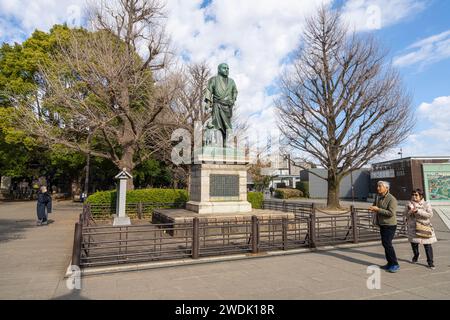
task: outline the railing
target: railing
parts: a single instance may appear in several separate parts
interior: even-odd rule
[[[263,208],[282,208],[284,212],[296,214],[278,218],[259,218],[255,216],[243,218],[239,221],[229,221],[213,222],[197,218],[188,223],[168,223],[137,225],[121,227],[92,225],[92,215],[89,206],[84,211],[75,227],[74,245],[72,261],[78,266],[85,267],[189,258],[197,259],[201,257],[243,253],[249,254],[275,250],[288,250],[298,248],[313,248],[328,245],[365,242],[380,239],[379,231],[372,221],[373,214],[366,209],[353,208],[346,214],[334,216],[318,216],[314,205],[285,203],[278,201],[266,201]],[[396,237],[403,237],[406,233],[406,223],[403,213],[397,213],[398,225]]]
[[[165,225],[164,230],[154,225],[130,226],[123,227],[101,226],[87,227],[83,228],[81,245],[80,266],[89,267],[116,264],[145,262],[149,261],[186,258],[191,256],[192,248],[192,236],[187,231],[192,229],[192,225],[171,224],[173,225]],[[168,229],[178,234],[173,236],[166,235]]]
[[[315,205],[314,203],[308,204],[310,203],[295,203],[283,201],[275,201],[265,200],[263,203],[263,209],[270,210],[289,212],[299,215],[309,215],[313,210],[314,212]]]

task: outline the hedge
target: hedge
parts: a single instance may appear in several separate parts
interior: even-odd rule
[[[276,189],[275,192],[275,197],[281,199],[298,198],[303,197],[303,193],[299,190],[295,189]]]
[[[247,200],[251,203],[253,209],[261,209],[263,205],[264,197],[262,192],[248,192],[247,196]]]
[[[156,203],[182,203],[188,201],[188,195],[187,190],[179,189],[143,189],[139,190],[127,191],[127,203],[151,202]],[[115,206],[116,196],[116,190],[112,191],[106,191],[98,192],[88,197],[85,203],[103,205],[110,205]],[[258,209],[262,208],[262,204],[264,199],[262,192],[249,192],[247,198],[252,205],[253,208]]]
[[[142,189],[138,190],[127,191],[127,203],[151,202],[154,203],[182,203],[188,201],[188,195],[187,190],[177,189]],[[90,204],[98,204],[115,206],[116,198],[116,190],[112,191],[108,191],[98,192],[88,197],[89,198],[85,201]]]

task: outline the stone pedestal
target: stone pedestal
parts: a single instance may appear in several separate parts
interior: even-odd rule
[[[252,212],[251,204],[247,200],[247,168],[248,160],[242,154],[231,148],[210,148],[205,150],[200,154],[196,154],[194,160],[195,165],[192,165],[190,181],[190,200],[186,205],[186,209],[201,214],[243,213]]]
[[[131,221],[129,217],[124,217],[118,216],[120,217],[116,217],[113,222],[113,226],[127,226],[131,225]]]
[[[130,219],[126,214],[126,203],[127,181],[128,179],[132,179],[132,176],[127,172],[125,167],[122,172],[118,174],[115,178],[119,180],[117,192],[116,211],[117,217],[114,219],[113,226],[126,226],[131,225]]]

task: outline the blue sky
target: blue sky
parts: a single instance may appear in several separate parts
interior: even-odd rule
[[[403,156],[434,155],[450,155],[450,1],[442,0],[246,0],[168,0],[166,8],[168,17],[167,30],[171,36],[173,45],[181,60],[188,58],[195,62],[206,61],[214,72],[217,64],[225,61],[230,64],[230,75],[237,83],[240,93],[238,98],[239,112],[260,139],[269,132],[276,132],[275,113],[273,103],[277,93],[274,84],[280,72],[288,68],[291,61],[288,54],[298,46],[303,26],[303,18],[313,13],[316,7],[322,3],[341,8],[344,18],[356,31],[373,33],[389,52],[389,57],[400,72],[413,100],[412,107],[419,121],[413,133],[403,145],[383,156],[387,159],[397,157],[398,148],[403,147]],[[83,22],[82,10],[86,0],[36,0],[31,2],[26,0],[0,0],[0,41],[21,42],[35,29],[48,30],[53,24],[67,21],[76,25]]]
[[[443,32],[450,30],[450,1],[440,0],[430,1],[430,5],[422,12],[400,24],[383,29],[375,33],[386,48],[389,48],[391,57],[404,53],[407,47],[418,41]],[[450,57],[438,63],[426,66],[415,65],[399,68],[408,88],[413,91],[415,104],[417,105],[425,101],[429,101],[439,96],[448,95],[450,90],[449,71],[450,73]]]

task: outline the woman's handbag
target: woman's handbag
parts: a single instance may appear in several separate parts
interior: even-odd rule
[[[421,238],[432,238],[433,234],[433,230],[431,225],[426,225],[416,220],[416,235]]]

